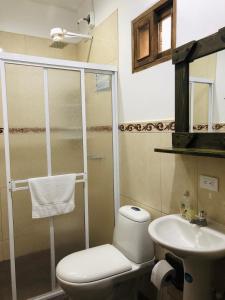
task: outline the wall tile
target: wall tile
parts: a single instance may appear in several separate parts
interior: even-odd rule
[[[25,54],[37,56],[47,57],[61,59],[70,59],[75,60],[77,55],[77,49],[75,44],[67,44],[63,49],[50,47],[51,43],[52,45],[52,40],[48,39],[39,38],[30,36],[25,36],[25,46],[26,52]]]
[[[84,41],[79,43],[77,47],[77,56],[79,61],[85,61],[95,63],[107,64],[111,64],[112,62],[118,63],[118,22],[117,11],[116,11],[92,31],[93,39],[92,41]]]
[[[225,225],[225,174],[224,176],[225,163],[224,159],[200,158],[190,156],[154,153],[153,149],[157,147],[167,147],[171,146],[171,133],[135,133],[127,131],[120,134],[120,156],[121,178],[121,195],[148,207],[150,207],[164,214],[179,213],[180,202],[185,191],[188,190],[190,194],[192,208],[196,211],[203,209],[208,213],[208,217],[221,224]],[[219,182],[219,192],[211,192],[199,187],[199,175],[206,175],[218,178]]]
[[[108,64],[110,62],[115,60],[117,56],[117,43],[114,41],[107,41],[96,38],[94,38],[93,41],[90,53],[90,57],[89,62],[100,64],[100,63],[104,64]]]
[[[20,54],[24,54],[25,44],[25,36],[23,35],[12,33],[4,32],[0,31],[0,48],[1,48],[6,52],[11,52]]]
[[[0,162],[1,166],[0,171],[0,188],[5,187],[6,185],[6,171],[5,166],[6,168],[5,161],[4,144],[4,139],[3,135],[0,135]]]
[[[198,168],[198,176],[197,180],[198,192],[198,204],[199,210],[204,209],[207,213],[209,218],[210,218],[221,224],[225,225],[225,171],[224,173],[225,167],[225,159],[203,158],[198,158],[197,162]],[[212,192],[205,189],[200,188],[199,183],[199,179],[200,175],[212,176],[218,178],[219,182],[219,192]]]
[[[160,154],[153,151],[154,146],[160,145],[160,134],[150,134],[128,133],[120,135],[120,152],[121,174],[121,194],[138,202],[157,210],[161,211],[160,186]]]
[[[161,154],[161,190],[162,208],[162,212],[170,214],[171,213],[179,213],[180,202],[185,191],[190,191],[190,197],[193,209],[197,209],[196,192],[196,158],[190,157],[186,157],[178,155],[165,154]]]
[[[2,242],[3,256],[3,260],[9,260],[10,256],[9,251],[9,240],[5,240]]]
[[[112,125],[112,107],[111,103],[112,95],[111,90],[110,88],[105,90],[99,91],[97,91],[97,81],[96,74],[91,73],[87,73],[86,76],[85,80],[86,86],[86,105],[87,123],[88,127],[93,126],[99,126]],[[112,78],[105,77],[106,81],[107,80]]]
[[[1,188],[0,192],[1,206],[1,215],[2,233],[2,239],[4,240],[8,240],[9,235],[8,228],[8,218],[7,201],[7,189],[5,188]]]
[[[121,196],[120,200],[121,202],[121,206],[126,205],[132,205],[140,207],[146,210],[150,213],[151,217],[152,220],[157,218],[161,216],[161,212],[152,208],[152,207],[145,205],[142,203],[136,201],[130,198],[126,197],[122,195]]]
[[[117,10],[114,12],[98,26],[95,28],[93,36],[98,38],[106,41],[115,40],[115,42],[118,38],[118,19],[117,14],[118,16],[118,12]]]
[[[112,132],[88,132],[88,154],[89,158],[88,161],[89,183],[89,211],[90,233],[90,240],[91,246],[96,246],[98,245],[112,242],[112,238],[114,225],[114,198],[113,181],[112,138]],[[99,157],[99,159],[92,159],[93,155]]]
[[[0,261],[4,260],[4,256],[3,243],[4,242],[0,241]]]

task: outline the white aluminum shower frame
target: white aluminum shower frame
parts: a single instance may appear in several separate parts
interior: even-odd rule
[[[11,282],[12,292],[12,300],[17,300],[15,257],[14,232],[13,219],[12,192],[28,189],[27,184],[27,180],[21,180],[13,181],[11,177],[10,156],[9,133],[6,77],[5,74],[5,64],[21,65],[28,66],[34,66],[43,68],[44,84],[45,121],[46,131],[47,168],[48,176],[52,175],[51,158],[51,142],[49,116],[48,89],[48,69],[53,69],[70,70],[80,72],[80,85],[81,93],[82,115],[83,145],[83,160],[84,172],[77,175],[80,177],[77,182],[84,182],[84,197],[85,207],[84,211],[85,221],[85,247],[89,247],[88,189],[87,147],[86,114],[85,78],[85,73],[99,73],[112,75],[112,116],[113,152],[114,174],[114,202],[115,218],[120,205],[119,170],[118,122],[117,97],[117,67],[109,65],[103,65],[65,60],[57,59],[53,59],[2,52],[0,55],[0,76],[2,95],[3,118],[4,134],[5,161],[6,167],[7,192],[8,212],[9,237],[10,251]],[[55,256],[54,227],[53,218],[49,218],[50,238],[52,291],[42,295],[32,298],[34,300],[44,300],[51,299],[63,293],[61,289],[56,289],[55,274]]]

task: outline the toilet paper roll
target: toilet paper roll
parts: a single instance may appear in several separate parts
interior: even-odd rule
[[[151,281],[156,287],[159,290],[168,283],[169,279],[175,276],[175,269],[165,260],[161,260],[155,265],[152,271],[151,277]]]

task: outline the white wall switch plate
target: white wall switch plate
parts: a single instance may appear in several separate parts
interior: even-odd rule
[[[200,175],[200,188],[206,189],[211,191],[218,192],[218,179],[214,177],[212,177]]]

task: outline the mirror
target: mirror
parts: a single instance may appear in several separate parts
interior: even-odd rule
[[[223,50],[197,59],[189,64],[189,118],[190,132],[224,132],[225,130],[225,50]]]
[[[198,149],[199,152],[194,151],[191,155],[202,155],[225,158],[225,86],[224,82],[225,78],[225,27],[220,29],[215,33],[196,41],[191,41],[173,50],[172,57],[173,64],[175,65],[175,131],[172,136],[172,142],[173,148],[194,149]],[[201,152],[199,149],[205,149]]]

